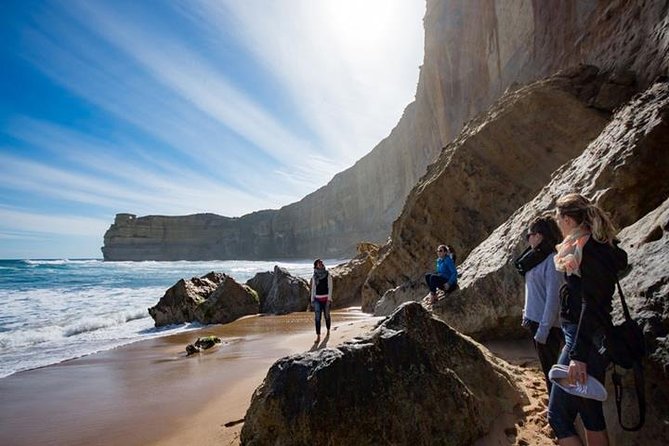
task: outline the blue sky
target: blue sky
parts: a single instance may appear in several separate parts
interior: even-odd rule
[[[397,123],[405,106],[414,99],[423,50],[424,0],[123,0],[57,1],[3,0],[0,11],[0,258],[99,258],[103,235],[118,211],[144,215],[182,215],[204,212],[236,217],[260,209],[275,209],[296,201],[320,187],[371,150]]]

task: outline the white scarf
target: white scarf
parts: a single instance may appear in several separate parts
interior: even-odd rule
[[[589,239],[591,234],[587,230],[580,228],[576,228],[566,237],[562,243],[556,246],[557,253],[554,257],[555,268],[559,271],[564,272],[568,275],[574,275],[581,276],[580,267],[582,256],[583,248]]]

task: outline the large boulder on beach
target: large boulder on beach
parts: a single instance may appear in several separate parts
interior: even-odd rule
[[[270,369],[263,383],[254,393],[241,433],[241,445],[290,445],[325,444],[352,445],[407,444],[433,444],[470,445],[489,431],[493,422],[503,413],[510,413],[517,404],[526,403],[525,398],[514,386],[507,370],[486,349],[456,332],[416,303],[407,303],[366,336],[336,347],[290,356],[277,361]]]
[[[245,283],[252,288],[258,293],[260,304],[260,313],[285,314],[297,311],[305,311],[309,304],[310,297],[309,286],[306,280],[292,275],[285,269],[275,265],[273,272],[263,272],[257,274]]]
[[[258,312],[259,307],[257,294],[250,288],[237,282],[231,277],[223,273],[211,272],[201,277],[194,277],[188,280],[182,279],[166,291],[164,295],[156,305],[148,309],[149,313],[155,322],[155,326],[193,322],[197,322],[205,324],[220,323],[227,323],[245,315],[254,314]]]

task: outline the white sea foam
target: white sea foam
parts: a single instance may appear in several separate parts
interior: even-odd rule
[[[184,324],[156,329],[146,309],[156,304],[165,291],[181,278],[199,277],[211,271],[224,272],[242,284],[258,272],[272,271],[275,264],[287,269],[294,275],[308,277],[312,271],[312,261],[282,262],[219,261],[203,262],[103,262],[99,260],[63,260],[0,261],[3,272],[0,276],[0,378],[17,372],[47,365],[105,350],[139,340],[197,328],[198,324]],[[340,263],[334,260],[325,262],[329,267]]]

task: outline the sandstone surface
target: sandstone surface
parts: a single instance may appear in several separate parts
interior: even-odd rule
[[[309,305],[310,297],[308,282],[304,279],[292,275],[285,269],[275,266],[273,272],[260,273],[245,283],[259,294],[260,308],[260,313],[283,314],[298,311],[305,311]]]
[[[370,270],[378,259],[379,246],[369,243],[360,243],[357,247],[358,254],[352,259],[344,264],[338,265],[330,269],[333,279],[334,296],[332,308],[344,308],[361,305],[361,298],[362,288]]]
[[[649,349],[646,371],[646,388],[648,411],[646,427],[639,433],[625,433],[613,420],[617,419],[614,399],[610,398],[605,404],[610,436],[616,444],[663,444],[669,437],[666,421],[669,381],[669,346],[666,340],[669,325],[667,317],[669,272],[667,245],[669,184],[666,180],[669,169],[669,83],[659,82],[635,98],[618,111],[599,137],[578,157],[555,172],[552,180],[535,198],[525,205],[473,250],[461,266],[462,274],[459,290],[435,305],[434,312],[456,329],[480,339],[524,335],[519,325],[523,302],[523,281],[510,263],[525,245],[523,235],[531,219],[538,214],[552,209],[557,197],[572,191],[579,191],[596,199],[599,205],[608,210],[619,227],[628,226],[618,234],[629,255],[632,271],[621,281],[633,316],[643,327]],[[626,376],[625,422],[633,424],[637,412],[630,375]],[[614,313],[620,319],[620,303],[614,296]]]
[[[609,423],[609,433],[621,444],[631,444],[635,442],[650,444],[658,440],[669,440],[669,425],[666,418],[669,413],[669,344],[667,336],[669,329],[669,197],[660,206],[632,225],[622,230],[619,235],[623,247],[629,254],[630,272],[621,280],[626,302],[632,315],[643,328],[649,354],[645,369],[646,379],[646,393],[648,401],[647,422],[640,434],[623,431],[616,423]],[[629,373],[623,383],[627,386],[623,401],[623,413],[626,424],[633,424],[637,419],[638,409],[632,390],[634,384]],[[614,297],[614,319],[621,322],[624,317],[617,293]],[[615,405],[611,402],[605,406],[605,414],[608,420],[614,420],[617,416]]]
[[[463,258],[519,207],[533,197],[548,182],[553,171],[580,153],[600,132],[606,123],[606,115],[586,105],[597,93],[604,80],[595,67],[582,66],[553,77],[507,93],[486,113],[471,121],[453,143],[449,144],[407,198],[403,211],[394,224],[388,251],[372,270],[363,289],[363,310],[372,312],[382,293],[399,286],[422,287],[423,274],[433,269],[436,246],[445,242],[454,247],[459,257]],[[583,91],[590,91],[588,97],[577,98]]]
[[[257,313],[259,306],[257,294],[249,288],[238,283],[227,274],[211,272],[199,278],[195,277],[189,280],[181,279],[175,285],[168,289],[155,306],[148,309],[149,313],[157,326],[190,322],[199,322],[205,324],[230,322],[242,316]]]
[[[434,444],[469,445],[489,431],[496,418],[524,402],[522,393],[514,387],[508,372],[486,349],[459,334],[414,302],[400,307],[394,314],[368,335],[337,347],[299,354],[279,360],[271,367],[263,383],[254,393],[241,434],[241,445],[302,445],[319,444],[358,445],[403,444],[430,445]]]
[[[596,199],[599,205],[608,211],[619,228],[635,222],[660,205],[669,195],[669,183],[665,180],[669,174],[669,124],[669,84],[662,82],[654,85],[618,111],[599,137],[579,156],[556,171],[550,183],[534,198],[519,209],[484,241],[474,249],[461,266],[460,289],[438,304],[434,310],[457,330],[480,339],[501,337],[520,332],[519,321],[523,303],[523,280],[512,265],[512,260],[525,248],[524,234],[530,221],[537,215],[553,209],[555,200],[565,193],[578,191]]]

